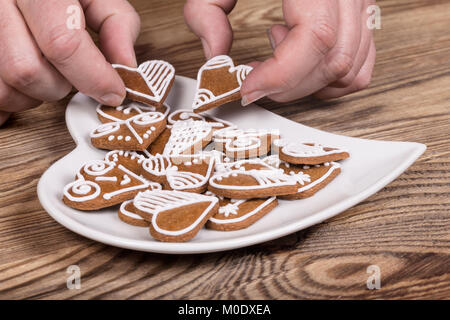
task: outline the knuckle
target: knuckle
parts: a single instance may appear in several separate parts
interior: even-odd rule
[[[324,18],[320,18],[315,24],[311,30],[314,45],[319,52],[324,55],[331,50],[334,46],[336,42],[337,38],[337,29],[330,21],[330,19]]]
[[[330,73],[335,79],[339,79],[345,77],[352,70],[354,63],[354,59],[347,53],[343,51],[338,52],[335,56],[333,56],[329,64],[328,63],[328,68]]]
[[[50,31],[49,35],[44,44],[42,49],[46,57],[52,61],[58,63],[63,63],[71,58],[75,53],[78,49],[82,41],[81,34],[84,30],[79,30],[75,29],[71,30],[68,29],[64,26],[59,26]]]
[[[10,60],[7,67],[7,71],[5,75],[5,81],[12,86],[21,88],[30,86],[31,84],[36,82],[39,74],[39,64],[38,60],[30,58],[17,57],[11,60]]]
[[[364,75],[357,77],[354,82],[354,86],[356,91],[359,91],[365,89],[370,86],[371,80],[371,75]]]

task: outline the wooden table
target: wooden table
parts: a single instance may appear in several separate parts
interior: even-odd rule
[[[60,226],[40,206],[36,193],[37,180],[51,164],[72,150],[75,145],[67,131],[64,119],[65,108],[70,97],[57,103],[47,103],[32,111],[15,114],[0,132],[0,298],[67,299],[93,298],[172,299],[213,299],[394,298],[450,298],[450,2],[442,0],[386,0],[378,2],[382,9],[382,29],[376,32],[378,55],[373,80],[369,89],[340,99],[324,102],[309,98],[286,104],[263,101],[262,105],[276,113],[309,126],[344,135],[363,138],[421,142],[428,146],[427,152],[409,169],[391,184],[362,203],[323,223],[277,240],[229,252],[199,255],[167,255],[136,252],[108,246],[84,238]],[[183,1],[151,0],[134,0],[134,4],[142,17],[142,33],[136,46],[139,61],[151,58],[162,58],[171,62],[179,74],[193,78],[204,60],[200,43],[184,24],[182,13]],[[265,31],[272,23],[281,23],[282,14],[279,0],[240,1],[230,17],[235,31],[235,39],[231,55],[239,64],[266,57],[272,54]],[[79,265],[82,275],[80,290],[68,290],[66,286],[67,268],[71,265]],[[367,266],[375,264],[381,268],[381,290],[367,290]]]

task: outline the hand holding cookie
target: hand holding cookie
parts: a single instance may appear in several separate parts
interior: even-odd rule
[[[339,97],[362,89],[368,86],[375,61],[375,48],[372,31],[368,29],[366,23],[368,16],[366,12],[367,7],[375,2],[374,0],[351,1],[341,0],[320,0],[316,1],[302,0],[283,0],[282,4],[286,25],[273,25],[268,34],[274,53],[273,57],[263,62],[255,62],[251,64],[254,69],[245,80],[241,88],[242,104],[246,105],[266,96],[276,101],[283,102],[294,100],[312,94],[324,99]],[[223,0],[209,1],[188,0],[184,10],[186,22],[195,34],[200,37],[207,58],[229,53],[232,41],[232,30],[226,15],[234,8],[237,0]]]
[[[5,121],[10,113],[24,110],[38,106],[43,101],[56,101],[66,96],[71,90],[72,86],[102,103],[115,106],[120,104],[126,95],[125,85],[109,63],[115,63],[136,66],[136,61],[133,44],[139,32],[140,24],[138,15],[126,0],[56,0],[38,1],[16,0],[5,0],[0,2],[0,40],[2,44],[0,48],[0,125]],[[100,51],[95,45],[85,28],[86,24],[99,35]],[[71,24],[68,19],[74,19]]]

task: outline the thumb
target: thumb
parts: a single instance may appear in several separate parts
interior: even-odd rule
[[[236,0],[218,0],[214,1],[210,0],[188,0],[184,7],[184,14],[185,20],[190,29],[201,39],[205,56],[208,60],[215,56],[228,53],[231,48],[233,36],[232,28],[227,17],[227,15],[234,7]]]
[[[253,62],[249,64],[254,68],[245,79],[241,88],[242,101],[242,105],[245,106],[263,97],[283,91],[285,88],[279,85],[287,84],[283,76],[289,72],[289,70],[282,71],[284,67],[285,69],[287,64],[279,63],[280,58],[283,59],[285,54],[279,52],[286,51],[282,48],[278,48],[281,43],[288,37],[289,32],[289,28],[284,25],[280,25],[276,24],[266,31],[272,48],[276,54],[271,58],[263,62]]]

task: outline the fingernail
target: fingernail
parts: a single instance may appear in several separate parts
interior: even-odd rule
[[[275,43],[275,42],[271,33],[271,29],[269,28],[270,29],[266,29],[266,32],[271,46],[273,50],[274,50],[276,46]]]
[[[121,104],[125,98],[120,95],[114,93],[110,93],[105,95],[104,94],[101,98],[100,96],[100,102],[106,105],[111,106],[117,106]]]
[[[201,40],[204,52],[205,55],[207,59],[208,60],[212,58],[211,54],[211,50],[207,42],[204,38],[200,38]]]
[[[267,95],[265,92],[261,91],[254,91],[256,92],[252,92],[242,97],[241,104],[242,106],[246,106],[266,96]]]

